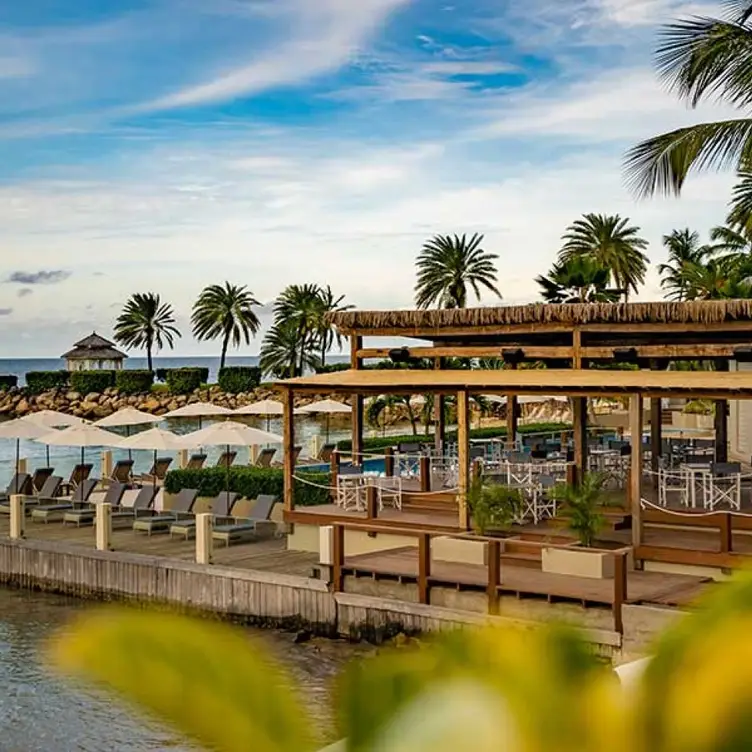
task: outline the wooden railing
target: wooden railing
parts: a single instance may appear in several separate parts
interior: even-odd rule
[[[332,559],[332,587],[337,592],[343,591],[345,577],[348,573],[406,579],[414,579],[417,585],[419,603],[430,604],[431,587],[438,585],[447,585],[461,589],[486,591],[489,614],[498,614],[501,596],[506,593],[573,600],[611,606],[613,615],[614,631],[623,633],[622,608],[627,599],[627,560],[628,552],[624,550],[604,552],[612,555],[614,559],[613,588],[610,599],[599,598],[588,595],[581,597],[556,592],[555,587],[543,593],[540,589],[527,591],[515,586],[507,586],[503,581],[502,558],[502,539],[465,534],[451,534],[382,526],[371,524],[336,522],[332,524],[333,530]],[[388,572],[381,568],[370,568],[366,562],[361,561],[348,563],[345,550],[345,534],[347,530],[356,531],[373,535],[382,534],[417,539],[416,555],[418,564],[414,572],[407,573],[398,571]],[[433,537],[469,540],[487,545],[484,581],[469,582],[467,577],[461,578],[434,575],[431,551]],[[541,548],[558,546],[540,543]],[[588,579],[572,577],[571,581],[580,581]],[[390,549],[373,553],[389,554]]]

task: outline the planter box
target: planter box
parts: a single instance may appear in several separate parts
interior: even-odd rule
[[[612,579],[614,575],[614,558],[612,554],[602,551],[574,547],[568,548],[559,548],[549,547],[542,550],[542,571],[548,573],[590,578],[595,579]]]
[[[712,429],[714,426],[714,419],[712,415],[693,414],[689,413],[672,412],[672,424],[674,427],[691,429]]]

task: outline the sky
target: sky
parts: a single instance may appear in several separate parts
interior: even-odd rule
[[[0,3],[0,357],[57,356],[93,329],[108,336],[124,301],[134,292],[155,291],[174,306],[183,335],[175,355],[215,354],[217,343],[196,343],[190,335],[190,309],[203,285],[228,281],[246,285],[262,303],[261,319],[268,326],[273,298],[290,283],[326,283],[358,308],[408,308],[412,303],[416,258],[424,241],[436,233],[483,233],[485,250],[497,253],[502,304],[533,302],[539,297],[534,277],[550,269],[567,226],[585,212],[620,213],[641,228],[654,266],[665,259],[661,235],[688,225],[704,234],[725,219],[732,174],[693,176],[680,198],[636,200],[626,187],[622,169],[624,150],[646,137],[690,123],[728,116],[729,112],[712,103],[691,111],[659,83],[652,64],[659,25],[688,14],[717,15],[720,3],[677,0],[278,0],[28,0]],[[640,298],[660,298],[657,274],[652,268]],[[260,338],[237,354],[257,354]]]

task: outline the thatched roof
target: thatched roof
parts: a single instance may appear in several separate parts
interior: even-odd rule
[[[444,327],[461,327],[500,326],[532,324],[565,324],[569,325],[663,323],[707,324],[729,321],[752,321],[752,300],[713,301],[580,304],[545,304],[457,309],[421,310],[349,311],[331,314],[331,319],[341,332],[348,333],[360,330],[425,329],[436,329]]]
[[[62,355],[62,358],[75,360],[81,359],[120,360],[129,357],[115,348],[114,344],[95,332],[75,343],[74,348]]]

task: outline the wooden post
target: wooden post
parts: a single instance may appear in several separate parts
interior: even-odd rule
[[[100,551],[108,551],[112,550],[112,504],[103,502],[96,505],[95,522],[95,527],[96,549]]]
[[[467,500],[467,495],[470,485],[469,438],[469,396],[467,391],[463,390],[457,393],[458,444],[458,487],[459,515],[458,526],[463,530],[467,530],[469,523]]]
[[[444,449],[446,430],[446,414],[445,405],[446,403],[444,394],[436,394],[434,397],[434,408],[435,430],[434,438],[436,452],[442,455],[445,453]],[[441,358],[434,358],[434,370],[441,370],[443,364]]]
[[[23,539],[25,536],[25,501],[23,495],[15,494],[10,496],[10,526],[9,537],[12,539]]]
[[[283,488],[283,503],[284,511],[289,512],[294,510],[294,453],[295,440],[294,421],[294,393],[290,388],[284,390],[283,411]]]
[[[212,514],[207,513],[196,514],[196,561],[198,564],[211,565],[213,558],[213,538],[212,534],[213,526],[213,519]]]
[[[573,421],[574,443],[574,457],[576,478],[578,483],[582,479],[588,468],[587,445],[587,397],[575,397],[573,400]]]
[[[378,496],[377,487],[374,485],[368,485],[366,489],[366,499],[367,519],[376,519],[378,516]]]
[[[483,461],[479,458],[475,458],[472,463],[472,468],[471,477],[474,482],[481,478],[483,469]]]
[[[189,462],[189,450],[185,449],[178,450],[178,465],[180,469],[186,468]]]
[[[113,468],[113,456],[111,450],[103,450],[101,456],[101,473],[100,478],[104,481],[108,480],[112,474]]]
[[[337,479],[339,475],[339,471],[341,459],[339,451],[335,448],[330,455],[330,486],[334,489],[337,485]]]
[[[650,417],[651,439],[651,468],[653,475],[652,479],[654,488],[658,488],[658,478],[657,474],[660,466],[660,461],[662,453],[662,412],[661,399],[653,396],[650,400]]]
[[[518,402],[516,394],[511,393],[507,395],[507,411],[506,415],[507,443],[514,450],[516,440],[518,419]],[[508,366],[510,370],[517,370],[517,363],[510,363]]]
[[[333,528],[332,557],[333,561],[332,574],[332,585],[334,592],[342,592],[344,583],[343,571],[345,554],[345,530],[343,526],[339,524],[334,524]]]
[[[488,612],[491,614],[499,614],[499,595],[498,588],[501,582],[501,548],[500,541],[496,539],[488,540],[487,549],[487,554],[488,560],[487,564],[488,572],[487,595],[488,599]]]
[[[733,549],[732,532],[732,526],[733,520],[730,512],[722,512],[720,519],[720,553],[731,553]]]
[[[384,459],[384,466],[385,476],[390,477],[394,476],[395,472],[395,468],[394,447],[386,447],[384,451],[385,456]]]
[[[614,631],[623,634],[623,612],[622,607],[627,598],[627,576],[626,553],[619,552],[614,554],[614,598],[613,607]]]
[[[28,473],[28,459],[24,457],[20,457],[18,461],[18,473]]]
[[[427,493],[431,491],[431,466],[430,457],[421,454],[419,461],[420,489],[422,493]]]
[[[430,598],[431,555],[430,535],[423,531],[419,536],[418,547],[419,565],[418,584],[419,602],[422,604],[429,604]]]
[[[249,465],[254,466],[258,460],[260,453],[260,445],[255,444],[250,446],[249,447]]]
[[[642,433],[643,399],[641,394],[635,394],[630,397],[629,415],[631,450],[629,492],[629,503],[632,519],[632,545],[636,548],[642,544],[642,510],[641,506],[642,492]]]
[[[351,416],[352,422],[352,460],[353,464],[361,464],[362,460],[363,444],[364,399],[362,395],[356,394],[352,398],[352,402],[351,406],[352,410]],[[351,368],[357,370],[361,368],[362,364],[362,359],[358,357],[357,353],[362,347],[362,337],[355,335],[351,335]]]

